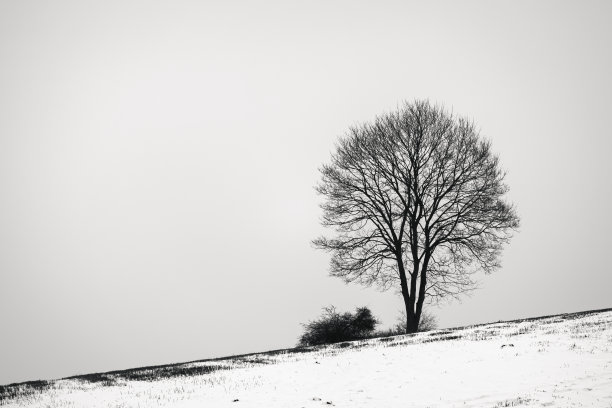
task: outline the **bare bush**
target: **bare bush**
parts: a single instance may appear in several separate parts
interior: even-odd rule
[[[423,312],[420,319],[418,328],[418,332],[424,332],[438,329],[438,325],[436,317],[432,314],[428,312]],[[406,333],[406,313],[403,309],[397,319],[397,323],[393,329],[396,334],[402,334]]]
[[[340,314],[333,305],[325,308],[320,318],[303,325],[304,331],[299,340],[298,346],[308,346],[354,340],[370,337],[379,321],[372,314],[369,308],[365,307],[361,307],[356,309],[355,313],[347,312]]]

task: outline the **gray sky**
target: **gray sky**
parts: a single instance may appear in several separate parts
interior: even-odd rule
[[[612,306],[609,262],[611,185],[612,37],[610,1],[471,2],[341,1],[303,2],[103,1],[0,1],[0,384],[294,346],[302,323],[318,316],[323,306],[333,304],[344,310],[367,304],[386,326],[393,324],[403,303],[398,295],[345,284],[328,276],[328,254],[313,250],[309,241],[324,232],[319,224],[318,167],[328,160],[336,140],[352,125],[393,109],[405,99],[428,98],[475,120],[500,156],[523,227],[504,252],[503,269],[481,279],[481,288],[468,298],[433,309],[442,327]]]

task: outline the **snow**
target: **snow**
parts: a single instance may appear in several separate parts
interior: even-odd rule
[[[171,377],[152,381],[117,380],[117,385],[104,386],[75,379],[55,381],[50,389],[1,402],[5,407],[233,407],[441,407],[612,407],[612,310],[582,314],[554,316],[537,320],[491,324],[347,343],[314,349],[310,352],[264,353],[243,358],[191,363],[184,367],[216,364],[228,368],[201,375]]]

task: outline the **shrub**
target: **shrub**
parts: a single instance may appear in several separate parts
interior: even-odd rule
[[[339,313],[333,305],[325,308],[320,318],[303,325],[305,329],[299,340],[299,346],[308,346],[333,343],[354,340],[370,337],[378,323],[378,321],[367,307],[361,307],[356,309],[355,313]]]
[[[402,310],[399,317],[398,316],[396,325],[389,329],[389,330],[378,333],[381,336],[388,336],[406,334],[406,311]],[[423,311],[419,324],[418,329],[419,332],[422,332],[434,330],[438,328],[437,320],[434,315]]]
[[[433,315],[428,313],[422,313],[420,321],[418,326],[418,330],[419,332],[430,331],[434,330],[438,328],[437,318]]]

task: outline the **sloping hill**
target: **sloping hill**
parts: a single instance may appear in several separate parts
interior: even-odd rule
[[[406,335],[343,343],[321,347],[282,350],[194,362],[85,375],[48,382],[38,381],[0,387],[0,406],[15,407],[315,407],[329,406],[350,407],[528,407],[564,407],[575,406],[612,407],[612,309],[495,323]]]

